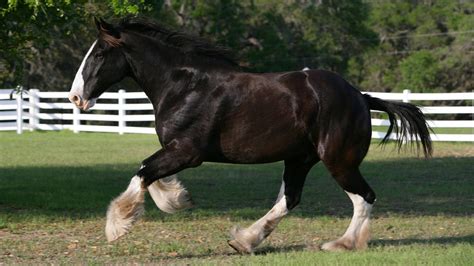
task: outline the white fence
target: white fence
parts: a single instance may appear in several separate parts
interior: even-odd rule
[[[69,129],[76,133],[83,131],[126,133],[140,133],[155,134],[155,129],[149,125],[153,123],[145,123],[149,126],[132,126],[138,122],[154,122],[153,106],[148,102],[145,94],[141,92],[126,92],[122,89],[117,93],[104,93],[91,112],[83,113],[67,100],[68,92],[42,92],[32,89],[26,94],[20,95],[13,94],[13,99],[10,99],[11,90],[0,90],[0,130],[16,130],[20,135],[23,130],[58,130]],[[422,110],[428,117],[432,114],[474,114],[474,93],[411,93],[408,89],[401,93],[386,93],[366,92],[373,96],[388,100],[395,100],[407,102],[428,101],[447,101],[456,100],[469,102],[469,106],[423,106]],[[429,125],[435,129],[440,128],[460,128],[466,134],[432,134],[432,139],[436,141],[465,141],[474,142],[474,120],[428,120]],[[372,118],[372,126],[389,126],[389,120]],[[372,136],[379,139],[385,137],[385,132],[373,131]],[[97,121],[108,123],[112,125],[98,125]]]

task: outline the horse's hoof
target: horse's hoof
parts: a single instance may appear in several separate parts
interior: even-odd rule
[[[343,251],[354,250],[353,245],[350,245],[350,242],[352,241],[348,241],[343,239],[339,239],[337,240],[325,243],[321,246],[321,250],[328,251]]]
[[[130,219],[123,219],[122,217],[118,217],[113,215],[108,215],[105,230],[106,237],[108,242],[112,242],[120,238],[125,235],[129,232],[131,227],[134,222],[134,220]]]
[[[109,230],[110,226],[108,225],[106,225],[106,230],[105,228],[106,233],[106,237],[108,242],[113,242],[117,240],[129,232],[127,231],[121,231],[110,229]]]
[[[247,247],[239,242],[239,241],[235,239],[233,240],[229,240],[228,242],[229,246],[233,248],[236,251],[241,254],[251,254],[252,252],[252,250],[248,247]]]

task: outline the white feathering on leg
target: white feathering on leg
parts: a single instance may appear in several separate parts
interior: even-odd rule
[[[234,227],[231,231],[231,240],[227,243],[237,251],[241,253],[252,253],[254,248],[258,246],[277,226],[281,219],[288,213],[288,209],[286,205],[286,196],[282,195],[281,197],[271,210],[264,216],[258,220],[249,227],[244,229],[238,227]]]
[[[142,182],[140,177],[134,175],[126,191],[112,201],[109,206],[107,213],[107,219],[105,231],[107,239],[110,242],[115,240],[129,232],[133,224],[144,212],[144,195],[146,190],[142,186]]]
[[[179,210],[192,207],[192,202],[190,196],[188,192],[177,178],[176,174],[168,177],[160,179],[154,182],[147,188],[152,198],[159,209],[167,213],[174,213]]]
[[[354,194],[346,191],[346,192],[352,201],[354,209],[354,213],[351,221],[346,231],[343,236],[336,240],[323,244],[321,248],[324,250],[333,251],[342,250],[365,249],[370,236],[369,231],[369,223],[370,215],[372,208],[372,204],[367,203],[360,195]]]

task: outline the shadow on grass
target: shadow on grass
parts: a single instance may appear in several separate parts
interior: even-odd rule
[[[474,243],[474,235],[466,235],[468,236],[450,237],[441,237],[426,239],[411,238],[403,239],[394,239],[372,240],[369,243],[369,248],[388,246],[407,246],[419,244],[423,245],[438,244],[446,245],[459,244],[463,243],[473,245]],[[317,252],[321,251],[320,246],[294,245],[288,245],[277,247],[267,246],[256,249],[254,255],[259,256],[263,256],[274,253],[277,254],[299,251],[309,251]],[[195,255],[197,254],[182,254],[175,256],[170,256],[160,257],[160,259],[187,259],[206,258],[216,256],[234,256],[238,257],[243,255],[234,251],[229,251],[229,252]]]
[[[247,254],[242,254],[235,251],[230,251],[228,252],[217,253],[203,254],[182,254],[175,256],[169,256],[159,257],[159,260],[166,260],[185,259],[189,259],[210,258],[216,256],[225,256],[229,257],[234,256],[234,257],[251,256]],[[258,256],[263,256],[274,253],[277,254],[282,253],[286,253],[298,251],[302,251],[307,249],[307,245],[289,245],[285,246],[277,247],[272,247],[268,246],[256,249],[253,255]]]
[[[455,237],[443,237],[424,239],[416,239],[412,238],[404,239],[393,239],[373,240],[368,244],[372,247],[381,246],[400,246],[416,244],[424,244],[422,245],[431,244],[460,244],[458,243],[474,244],[474,235],[470,235]]]
[[[103,217],[110,201],[125,189],[137,166],[126,164],[118,165],[96,165],[92,167],[32,167],[0,168],[0,214],[13,219],[20,219],[36,216],[78,219],[93,217]],[[446,157],[427,160],[415,159],[363,162],[362,171],[378,196],[374,215],[404,214],[411,215],[436,215],[471,216],[474,212],[474,197],[472,193],[474,186],[473,171],[474,157]],[[241,165],[209,164],[193,169],[185,170],[180,176],[196,202],[196,208],[192,211],[186,211],[174,216],[164,215],[158,211],[151,200],[147,200],[147,218],[169,220],[187,218],[199,218],[220,215],[242,219],[256,219],[270,209],[280,188],[280,176],[283,168],[281,163],[260,165]],[[303,217],[311,217],[325,215],[350,216],[352,212],[352,205],[346,196],[320,164],[311,171],[306,183],[301,204],[291,213]]]
[[[474,244],[474,235],[466,235],[468,236],[450,237],[442,237],[426,239],[417,239],[413,238],[403,239],[394,239],[372,240],[369,243],[369,248],[388,246],[406,246],[420,244],[424,245],[437,244],[445,245],[466,243],[471,245]],[[275,254],[288,253],[298,251],[303,251],[322,252],[319,245],[318,246],[296,245],[287,245],[278,247],[267,246],[256,249],[254,255],[257,256],[263,256],[275,253]],[[234,257],[246,256],[234,251],[206,254],[182,254],[175,256],[166,256],[158,258],[161,260],[187,259],[209,258],[216,256],[236,256]]]
[[[257,249],[254,254],[257,255],[265,255],[273,253],[285,253],[298,251],[302,251],[306,249],[308,247],[305,245],[288,245],[286,246],[274,247],[268,246],[260,248]]]

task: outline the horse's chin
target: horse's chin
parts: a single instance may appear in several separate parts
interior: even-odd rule
[[[89,100],[85,100],[83,104],[81,109],[84,111],[88,111],[89,110],[94,106],[96,102],[96,98],[93,98]]]

